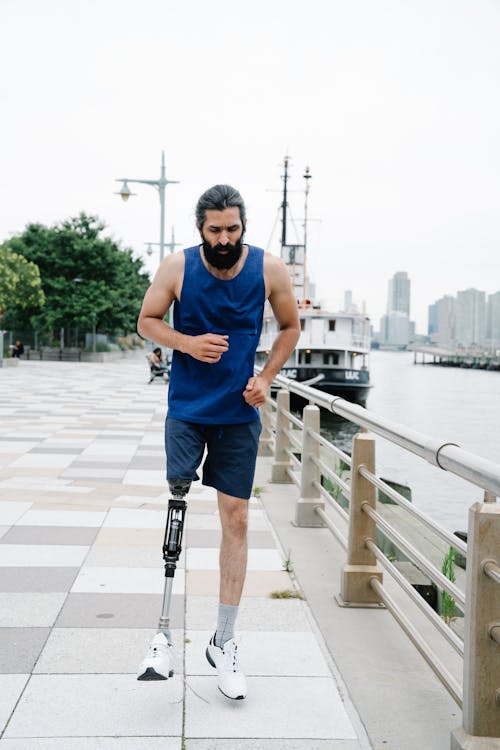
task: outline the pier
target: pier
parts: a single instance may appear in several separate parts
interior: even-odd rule
[[[470,348],[459,348],[417,345],[409,345],[407,351],[414,351],[414,364],[426,364],[450,367],[455,367],[490,370],[500,371],[500,349],[487,349],[478,347]]]
[[[160,382],[149,384],[146,363],[124,359],[121,363],[24,362],[0,372],[0,749],[139,750],[386,750],[497,750],[500,746],[500,559],[500,505],[500,466],[465,452],[451,440],[430,438],[334,397],[279,377],[279,395],[262,409],[263,427],[249,526],[249,567],[237,626],[249,689],[247,700],[233,703],[217,692],[215,675],[203,656],[215,623],[218,585],[217,552],[220,535],[214,490],[195,484],[189,496],[185,548],[174,590],[173,626],[177,663],[173,679],[158,683],[137,683],[134,672],[155,629],[163,588],[161,549],[168,495],[163,468],[163,425],[166,408],[166,386]],[[471,507],[467,543],[430,521],[377,475],[374,445],[379,436],[476,485],[478,501]],[[422,574],[456,602],[451,626],[429,606],[375,542],[379,528]],[[340,451],[320,435],[321,409],[332,410],[359,425],[350,456]],[[458,569],[455,582],[441,574],[441,554],[451,547],[467,559],[467,573]],[[310,403],[300,416],[289,411],[290,391],[304,395]],[[379,492],[393,503],[380,503]]]

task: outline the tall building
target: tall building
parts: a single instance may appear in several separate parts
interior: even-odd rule
[[[438,329],[438,308],[437,302],[428,306],[428,336],[432,338],[437,333]]]
[[[437,329],[433,337],[436,344],[444,347],[454,345],[456,336],[456,311],[457,303],[456,298],[451,295],[446,295],[434,303],[437,313]]]
[[[485,341],[486,335],[486,297],[485,292],[470,288],[469,289],[457,292],[456,311],[456,326],[455,337],[458,344],[465,347],[479,345]]]
[[[396,312],[405,313],[409,318],[410,312],[410,280],[406,272],[401,271],[395,273],[393,277],[389,280],[388,285],[387,313]]]
[[[394,274],[388,283],[387,313],[382,318],[380,324],[380,344],[392,347],[405,348],[411,340],[411,326],[409,317],[410,305],[410,281],[406,272],[402,271]]]
[[[496,347],[500,346],[500,291],[488,296],[487,309],[486,339],[490,345]]]

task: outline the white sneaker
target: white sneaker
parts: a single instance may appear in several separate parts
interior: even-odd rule
[[[154,636],[151,642],[146,655],[139,668],[137,675],[137,679],[146,681],[159,680],[165,680],[173,676],[173,647],[168,641],[164,633],[160,632]]]
[[[231,639],[226,642],[222,648],[215,646],[215,634],[211,639],[206,650],[206,657],[211,666],[217,669],[219,690],[227,697],[236,700],[245,699],[247,690],[245,676],[239,667],[237,655],[237,645],[235,639]]]

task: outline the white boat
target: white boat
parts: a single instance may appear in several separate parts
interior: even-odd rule
[[[305,198],[304,243],[291,245],[286,242],[286,229],[288,157],[285,157],[283,181],[281,256],[289,269],[298,304],[301,333],[298,344],[280,372],[285,376],[354,402],[364,404],[370,388],[369,361],[371,341],[369,316],[346,304],[347,310],[335,312],[323,310],[321,306],[306,296],[311,290],[306,268],[307,254],[307,202],[310,174],[308,168],[304,176],[306,180]],[[277,323],[267,302],[264,313],[262,332],[256,354],[256,364],[263,365],[278,332]]]

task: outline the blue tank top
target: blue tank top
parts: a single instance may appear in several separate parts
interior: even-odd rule
[[[168,415],[177,420],[206,424],[225,424],[248,423],[259,419],[259,411],[246,403],[242,395],[248,380],[253,375],[255,352],[260,338],[265,298],[265,287],[263,271],[263,250],[250,245],[244,266],[234,278],[227,280],[218,279],[206,269],[200,256],[200,248],[196,246],[184,250],[185,268],[180,301],[174,303],[174,329],[188,335],[201,335],[206,333],[227,334],[229,347],[217,363],[204,363],[176,350],[173,354],[169,390]]]

